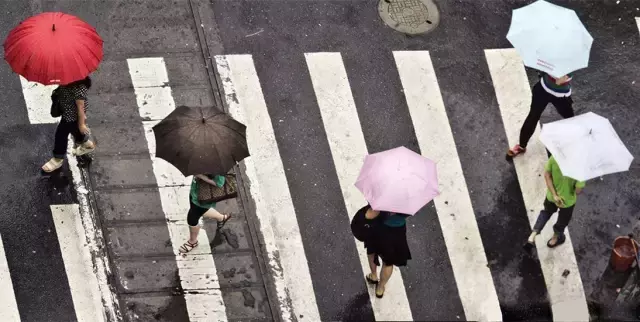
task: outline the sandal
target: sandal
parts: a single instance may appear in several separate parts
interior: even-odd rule
[[[370,276],[374,275],[370,273],[371,274],[366,275],[365,277],[367,282],[371,284],[375,284],[374,285],[378,284],[379,280],[375,279],[374,279]]]
[[[95,143],[94,145],[92,141],[93,147],[89,148],[85,146],[89,141],[88,142],[78,145],[76,149],[72,150],[72,154],[75,156],[81,156],[92,152],[95,151]]]
[[[526,152],[526,148],[522,147],[518,144],[512,148],[507,151],[507,153],[506,157],[508,158],[512,158],[520,154],[522,154]]]
[[[375,294],[377,298],[383,298],[385,290],[384,291],[384,287],[382,287],[382,291],[380,292],[379,290],[380,286],[378,285],[375,290]]]
[[[531,254],[534,248],[535,248],[535,244],[528,241],[523,245],[524,250],[529,254]]]
[[[197,241],[195,243],[191,243],[188,241],[187,241],[180,247],[179,252],[183,254],[185,254],[189,252],[199,245]]]
[[[222,229],[228,220],[231,219],[232,216],[229,214],[225,214],[222,216],[224,216],[222,221],[217,222],[217,228],[218,230]]]
[[[566,238],[563,234],[562,236],[554,236],[556,237],[556,241],[554,244],[550,244],[553,239],[553,237],[547,242],[547,246],[550,248],[554,248],[558,246],[563,244],[566,240]]]
[[[54,171],[59,169],[63,164],[64,163],[64,159],[51,158],[46,164],[42,166],[42,170],[47,173],[50,173]]]

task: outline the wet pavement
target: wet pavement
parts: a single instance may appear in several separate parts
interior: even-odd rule
[[[334,167],[328,159],[315,159],[330,154],[303,54],[310,52],[340,52],[345,65],[369,152],[373,153],[400,145],[419,151],[393,63],[392,50],[428,50],[432,58],[468,186],[483,242],[505,319],[549,319],[551,315],[544,280],[537,261],[523,254],[520,246],[530,231],[515,170],[503,157],[508,145],[485,58],[484,49],[511,47],[505,37],[512,10],[530,1],[438,1],[441,22],[435,30],[423,36],[406,36],[387,27],[378,16],[376,1],[304,1],[215,1],[214,6],[226,54],[252,54],[272,120],[305,245],[322,245],[334,231],[346,231],[341,220],[327,221],[316,217],[316,213],[344,213],[344,207],[332,201],[341,198]],[[638,75],[639,33],[633,17],[640,16],[640,1],[598,3],[587,1],[555,1],[575,10],[595,39],[589,68],[576,73],[573,97],[577,113],[591,111],[608,116],[632,154],[640,152],[635,106],[640,96]],[[631,171],[590,181],[578,204],[570,229],[585,293],[590,295],[607,265],[614,237],[627,234],[640,213],[640,196],[635,192],[640,172],[634,164]],[[347,316],[345,298],[357,299],[365,290],[364,285],[353,286],[349,281],[359,278],[359,264],[348,236],[340,239],[347,247],[327,253],[320,249],[310,249],[308,256],[319,308],[323,319],[337,319]],[[413,264],[406,268],[405,284],[414,318],[428,320],[456,318],[462,311],[447,259],[414,256]],[[421,254],[446,254],[439,229],[427,224],[437,221],[434,208],[429,206],[415,219],[419,234],[410,246]],[[559,119],[553,108],[548,108],[541,122]],[[336,279],[335,271],[356,273]],[[362,301],[363,312],[371,312],[370,303]],[[530,84],[535,83],[535,72],[528,70]],[[423,303],[437,303],[435,311]],[[439,288],[425,287],[438,280]]]
[[[105,59],[93,77],[89,123],[100,144],[94,162],[84,172],[92,208],[105,239],[111,271],[110,284],[117,296],[121,319],[128,321],[188,321],[188,308],[149,150],[127,62],[129,58],[164,57],[175,105],[213,106],[223,103],[212,57],[223,54],[251,54],[261,81],[293,201],[322,320],[373,320],[374,314],[346,220],[327,220],[324,214],[344,217],[345,208],[304,55],[311,52],[341,52],[370,154],[400,145],[420,151],[392,56],[393,50],[430,51],[504,318],[551,320],[551,307],[538,259],[524,255],[520,247],[530,230],[515,168],[503,160],[507,140],[483,50],[511,47],[505,37],[511,10],[531,1],[436,0],[441,15],[437,29],[425,35],[406,36],[386,26],[378,16],[377,1],[217,1],[158,0],[116,1],[2,1],[4,19],[0,23],[0,35],[4,35],[22,19],[39,11],[62,10],[93,24],[105,41]],[[0,228],[22,321],[75,320],[75,313],[48,205],[78,203],[67,166],[58,176],[42,177],[38,168],[48,159],[54,124],[30,125],[18,77],[4,63],[0,65],[0,92],[5,106],[0,116],[0,145],[6,157],[0,163]],[[637,104],[640,99],[640,34],[633,18],[640,17],[640,0],[600,3],[589,1],[555,1],[576,10],[594,38],[590,67],[576,73],[573,97],[577,113],[592,111],[609,118],[633,155],[640,155]],[[218,233],[212,223],[205,223],[228,320],[280,320],[279,302],[264,252],[264,240],[249,195],[243,191],[238,199],[221,203],[221,210],[235,214],[235,220]],[[569,227],[585,295],[601,293],[601,281],[615,237],[628,234],[640,214],[639,171],[635,162],[629,172],[589,181]],[[465,316],[434,205],[430,204],[416,216],[408,232],[414,259],[402,272],[413,320],[465,320]],[[559,118],[552,108],[547,108],[542,123]],[[535,82],[535,72],[527,71],[531,83]]]
[[[215,100],[217,88],[212,87],[203,54],[204,41],[200,15],[207,14],[208,5],[204,2],[190,1],[116,1],[96,2],[74,1],[5,1],[2,5],[10,19],[3,19],[0,32],[3,36],[22,19],[41,11],[61,11],[75,15],[95,26],[104,41],[105,57],[98,70],[93,75],[88,123],[99,145],[93,163],[81,170],[88,190],[91,215],[96,217],[105,241],[111,290],[116,293],[120,319],[127,321],[189,321],[189,315],[172,242],[153,170],[139,109],[127,65],[127,59],[142,57],[164,57],[175,105],[220,106]],[[4,244],[20,313],[23,321],[76,320],[65,271],[48,208],[50,204],[78,204],[68,166],[57,176],[42,176],[38,168],[49,158],[55,124],[30,125],[19,79],[4,62],[0,67],[0,83],[5,109],[0,118],[1,147],[9,157],[2,164],[5,171],[0,180],[2,211],[0,231]],[[214,277],[224,300],[224,310],[229,320],[272,320],[272,309],[264,276],[264,267],[256,229],[240,198],[219,203],[219,210],[235,216],[222,231],[216,231],[215,223],[205,222],[204,229],[208,234],[218,276]],[[216,303],[208,303],[212,310],[219,310]]]

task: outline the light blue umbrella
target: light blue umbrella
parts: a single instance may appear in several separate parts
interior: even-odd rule
[[[543,0],[539,0],[531,4],[513,11],[511,23],[507,38],[518,52],[526,66],[545,72],[554,77],[558,78],[576,70],[587,67],[593,38],[588,32],[574,11]]]

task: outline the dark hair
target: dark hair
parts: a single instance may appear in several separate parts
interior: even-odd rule
[[[90,77],[88,76],[85,78],[65,85],[63,86],[70,87],[76,86],[80,85],[83,85],[87,87],[87,89],[90,89],[92,85],[92,82]]]

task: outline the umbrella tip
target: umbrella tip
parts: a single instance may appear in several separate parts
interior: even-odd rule
[[[202,123],[205,124],[206,123],[206,119],[203,117],[202,119]]]
[[[52,27],[52,31],[55,31],[55,24],[53,24]]]

